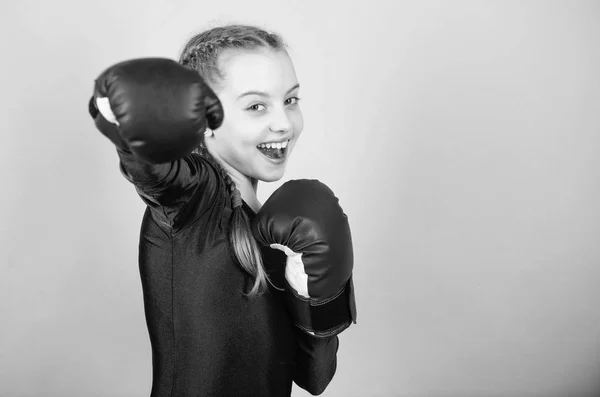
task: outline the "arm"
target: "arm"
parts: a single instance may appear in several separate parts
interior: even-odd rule
[[[297,339],[297,347],[296,370],[294,376],[294,382],[300,387],[313,395],[320,395],[326,388],[334,376],[337,368],[337,353],[339,346],[339,341],[338,336],[334,336],[327,338],[317,338],[295,328]]]
[[[176,217],[194,197],[203,200],[211,200],[211,186],[216,186],[217,180],[216,172],[210,172],[207,162],[199,157],[191,155],[184,158],[167,163],[153,164],[142,161],[132,153],[121,149],[117,149],[120,162],[119,166],[122,175],[135,186],[136,191],[145,203],[153,212],[162,223],[170,227],[175,225]]]
[[[223,114],[220,102],[214,93],[204,82],[197,73],[167,59],[149,58],[127,61],[114,65],[106,70],[96,79],[94,93],[89,103],[89,111],[99,131],[116,145],[120,160],[120,169],[125,178],[134,184],[142,199],[165,221],[172,227],[176,214],[185,206],[198,190],[204,188],[216,178],[214,173],[206,171],[209,167],[205,161],[191,153],[200,143],[207,124],[212,128],[218,128],[222,121]]]
[[[282,297],[297,337],[297,356],[294,380],[297,385],[314,395],[321,394],[329,384],[336,371],[339,342],[337,335],[356,322],[356,309],[352,277],[353,261],[352,243],[348,221],[332,191],[326,185],[314,180],[298,180],[287,182],[274,192],[260,209],[252,224],[254,236],[261,246],[283,251],[286,255],[285,266],[281,260],[265,262],[267,272],[279,276],[283,270],[284,276],[270,278],[274,287],[282,292]]]

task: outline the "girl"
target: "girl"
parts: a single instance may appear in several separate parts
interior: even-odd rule
[[[293,326],[283,304],[282,292],[270,287],[262,263],[281,253],[271,249],[262,253],[251,234],[250,223],[261,207],[256,194],[258,181],[278,181],[283,175],[287,161],[303,128],[303,119],[298,102],[299,83],[292,62],[280,37],[253,26],[229,25],[211,29],[192,38],[183,49],[178,62],[198,73],[219,98],[225,117],[219,127],[206,131],[203,142],[194,153],[179,160],[156,164],[143,161],[124,146],[118,148],[121,172],[132,183],[147,206],[142,225],[139,257],[147,323],[153,354],[153,372],[152,397],[217,396],[290,397],[293,382],[312,394],[321,394],[335,374],[338,337],[316,338]]]

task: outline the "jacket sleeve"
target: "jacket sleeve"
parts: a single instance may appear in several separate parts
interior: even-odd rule
[[[333,378],[337,368],[337,353],[339,346],[338,335],[326,338],[316,338],[304,332],[299,329],[295,328],[297,340],[296,368],[294,376],[294,382],[300,387],[313,395],[318,395],[322,394]]]
[[[139,159],[131,152],[118,148],[120,170],[123,176],[133,184],[138,194],[151,210],[159,221],[164,225],[171,228],[184,221],[179,218],[185,218],[196,206],[208,207],[208,202],[214,198],[217,181],[216,172],[208,162],[195,153],[181,159],[167,163],[157,164],[150,164]]]

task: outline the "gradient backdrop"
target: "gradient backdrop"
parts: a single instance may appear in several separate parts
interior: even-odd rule
[[[0,17],[1,50],[0,239],[0,396],[148,397],[151,378],[151,358],[137,264],[138,233],[144,206],[129,183],[120,175],[114,146],[95,129],[86,109],[95,76],[111,64],[134,57],[157,56],[176,58],[186,39],[203,28],[223,22],[255,23],[282,33],[290,45],[300,81],[306,126],[284,179],[319,178],[337,193],[353,227],[359,322],[341,335],[338,372],[324,396],[489,397],[592,397],[600,394],[600,1],[310,1],[24,0],[4,3]],[[285,180],[259,188],[263,200]],[[308,395],[295,386],[294,397]]]

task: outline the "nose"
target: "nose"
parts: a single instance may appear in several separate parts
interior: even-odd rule
[[[287,113],[285,108],[279,108],[272,113],[271,125],[270,126],[271,131],[276,132],[286,132],[290,131],[292,127],[292,123]]]

